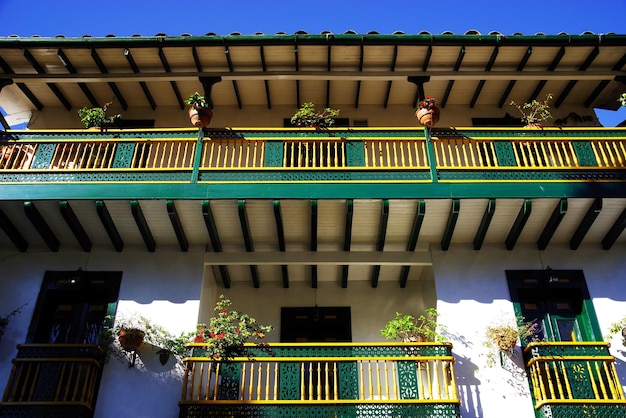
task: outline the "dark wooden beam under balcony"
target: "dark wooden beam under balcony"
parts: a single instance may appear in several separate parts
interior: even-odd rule
[[[383,199],[382,202],[381,215],[379,223],[378,234],[376,242],[376,251],[383,251],[384,247],[389,217],[389,199]],[[371,287],[376,288],[378,284],[381,265],[375,264],[372,269],[371,278]]]
[[[473,243],[474,250],[480,250],[484,241],[487,232],[491,223],[491,221],[495,212],[496,204],[496,199],[489,199],[479,226],[476,233]]]
[[[202,216],[208,232],[212,248],[215,253],[222,253],[222,247],[212,210],[211,211],[210,201],[206,200],[202,202]],[[222,282],[225,288],[230,288],[231,282],[229,273],[227,267],[224,265],[217,265],[222,279]]]
[[[76,238],[80,245],[84,252],[90,252],[92,247],[92,242],[83,227],[79,220],[75,214],[68,201],[64,200],[59,203],[60,210],[62,215],[68,226]]]
[[[411,232],[407,244],[407,251],[411,252],[415,251],[417,244],[421,228],[425,215],[425,200],[419,200],[416,209],[414,217],[412,224]],[[408,276],[411,266],[407,265],[403,265],[401,271],[399,281],[401,288],[405,288],[408,280]]]
[[[575,250],[579,247],[582,241],[589,230],[600,213],[602,209],[603,202],[602,198],[596,198],[591,205],[585,215],[577,229],[573,235],[570,241],[570,249]]]
[[[170,220],[182,252],[188,251],[189,243],[187,238],[180,218],[176,209],[175,204],[173,200],[167,200],[166,204],[168,216]]]
[[[242,232],[245,246],[246,252],[250,253],[254,253],[254,247],[250,230],[249,225],[247,213],[245,205],[245,200],[238,200],[238,213]],[[254,288],[260,288],[260,282],[258,270],[257,265],[250,264],[249,269],[250,267],[251,276]]]
[[[131,200],[130,202],[131,212],[144,242],[148,251],[150,252],[154,252],[156,248],[156,242],[146,220],[140,205],[137,200]]]
[[[272,200],[275,221],[276,225],[277,237],[280,251],[285,253],[286,249],[284,231],[281,208],[280,204],[280,200]],[[289,278],[288,269],[286,265],[281,265],[282,276],[283,284],[283,288],[289,288]]]
[[[509,250],[513,249],[531,213],[532,207],[532,201],[529,199],[525,199],[505,241],[506,248]]]
[[[97,200],[95,203],[97,213],[101,221],[103,226],[107,233],[114,247],[117,252],[121,252],[124,246],[124,243],[106,206],[105,202],[101,200]]]
[[[33,202],[27,201],[29,202],[24,202],[24,209],[27,216],[50,250],[54,252],[58,252],[60,245],[59,240],[46,222]]]

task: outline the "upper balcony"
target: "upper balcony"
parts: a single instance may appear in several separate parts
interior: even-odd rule
[[[277,222],[282,208],[290,212],[289,231],[283,236],[256,235],[255,227],[244,229],[244,241],[272,245],[294,239],[297,246],[315,247],[302,225],[316,225],[317,200],[344,202],[337,206],[320,206],[325,219],[334,219],[334,225],[348,224],[353,211],[352,202],[370,206],[381,218],[364,219],[358,210],[354,220],[369,225],[389,225],[388,237],[372,235],[372,247],[415,248],[411,240],[422,232],[445,250],[452,242],[468,242],[479,250],[483,243],[502,242],[511,250],[518,242],[534,242],[543,250],[551,241],[566,243],[574,250],[584,241],[597,243],[607,250],[620,240],[626,210],[623,203],[626,160],[626,130],[622,128],[547,128],[540,130],[517,128],[450,128],[446,129],[398,128],[333,128],[326,130],[277,128],[233,129],[90,130],[6,131],[0,150],[0,181],[3,185],[3,229],[14,245],[23,252],[37,237],[20,225],[25,214],[51,250],[57,251],[61,242],[78,242],[86,252],[91,248],[91,240],[82,231],[96,231],[88,201],[95,201],[96,212],[114,246],[119,252],[127,241],[153,250],[160,239],[186,250],[190,244],[210,244],[216,248],[242,244],[219,239],[219,219],[232,219],[233,209],[244,226],[247,207],[258,207],[257,218],[270,225]],[[129,238],[117,233],[116,225],[127,222],[126,215],[106,208],[124,200],[129,202],[139,233]],[[270,263],[285,264],[316,264],[306,260],[257,259],[250,251],[250,260],[220,258],[221,265]],[[57,199],[71,231],[55,231],[51,227],[59,209],[42,202]],[[154,233],[147,219],[155,220],[164,217],[160,224],[172,222],[173,230]],[[462,207],[475,214],[455,234],[455,226]],[[385,262],[407,266],[423,262],[411,259],[402,257]],[[410,231],[410,237],[391,236],[391,230]],[[208,229],[208,235],[198,236],[188,233]],[[163,210],[154,206],[155,199],[164,201]],[[568,209],[581,215],[565,218]],[[265,201],[273,211],[260,210]],[[294,202],[309,200],[311,207]],[[523,235],[525,226],[535,232]],[[345,259],[343,265],[360,261]],[[232,201],[235,206],[216,203]]]

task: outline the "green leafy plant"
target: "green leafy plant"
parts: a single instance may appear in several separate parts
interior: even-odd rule
[[[214,360],[220,360],[227,361],[231,360],[235,357],[251,357],[252,353],[244,344],[253,339],[259,340],[264,338],[266,334],[274,328],[270,325],[261,325],[257,323],[255,319],[246,314],[229,308],[232,304],[230,300],[221,295],[214,309],[217,315],[211,318],[209,324],[198,324],[196,335],[193,342],[198,343],[205,343],[206,356]],[[267,347],[260,344],[256,345],[266,350]]]
[[[522,105],[518,104],[514,101],[509,102],[511,106],[515,106],[520,112],[522,116],[522,122],[528,125],[533,124],[537,124],[548,119],[552,118],[550,110],[549,102],[554,96],[550,93],[546,93],[546,99],[542,101],[533,100]]]
[[[0,317],[0,337],[4,334],[5,330],[9,324],[11,318],[19,314],[23,308],[28,304],[26,303],[13,310],[8,314],[4,316]]]
[[[205,98],[204,96],[200,95],[200,93],[196,92],[194,92],[186,99],[184,103],[189,105],[194,108],[209,107],[208,103]]]
[[[78,114],[85,128],[96,128],[105,129],[106,127],[113,126],[121,118],[121,114],[117,114],[112,116],[107,116],[106,112],[112,103],[108,102],[101,107],[90,108],[84,107],[78,110]]]
[[[626,348],[626,316],[619,320],[614,322],[610,324],[609,328],[609,332],[605,337],[606,340],[609,341],[618,333],[622,338],[622,343]]]
[[[326,108],[321,112],[316,111],[314,103],[309,102],[304,103],[290,119],[292,125],[310,127],[314,127],[323,129],[331,126],[335,123],[335,119],[341,111],[337,109]]]
[[[621,104],[621,106],[626,107],[626,93],[622,93],[618,99],[618,100]]]
[[[390,320],[380,332],[381,335],[388,339],[399,339],[405,342],[434,341],[445,341],[448,339],[439,331],[444,331],[444,327],[437,322],[438,314],[436,308],[427,308],[424,314],[417,317],[396,312],[394,319]]]

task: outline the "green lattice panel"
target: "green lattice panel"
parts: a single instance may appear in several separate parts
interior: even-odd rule
[[[192,172],[142,172],[138,171],[128,172],[108,172],[99,170],[91,172],[64,172],[42,173],[23,173],[0,174],[0,183],[36,183],[49,182],[60,183],[64,182],[71,183],[96,182],[100,183],[109,182],[182,182],[189,183]]]
[[[495,141],[494,145],[499,166],[517,166],[517,164],[512,144],[510,141]]]
[[[365,166],[365,154],[364,143],[361,141],[349,141],[346,143],[347,165],[351,167],[361,167]]]
[[[229,417],[246,418],[423,418],[457,418],[461,416],[457,404],[376,404],[368,403],[357,405],[304,405],[300,404],[296,405],[181,405],[180,418],[203,418],[214,417],[225,418]]]
[[[338,363],[339,392],[339,399],[358,399],[358,371],[356,362],[347,362],[343,361]]]
[[[267,141],[265,148],[265,167],[282,167],[283,159],[283,141]]]
[[[546,405],[540,408],[537,412],[537,418],[626,418],[626,406],[622,405],[599,404],[599,405],[586,404],[582,405],[575,405],[559,404],[557,405]]]
[[[116,148],[116,151],[113,163],[113,168],[130,168],[134,152],[135,147],[136,143],[119,143]]]
[[[487,171],[439,170],[439,179],[445,181],[463,180],[484,181],[622,181],[626,180],[626,171],[622,170],[592,171],[562,170],[501,170]]]
[[[402,361],[397,363],[398,369],[398,375],[399,395],[400,399],[418,399],[417,370],[416,363],[413,361]]]
[[[556,344],[542,344],[530,346],[527,353],[530,357],[551,356],[610,356],[609,347],[605,344],[590,345],[562,344],[554,343]]]
[[[239,384],[241,376],[241,363],[222,363],[221,367],[221,377],[219,389],[219,400],[235,400],[239,399]]]
[[[57,144],[43,143],[38,145],[31,166],[32,169],[48,169],[51,165],[52,160],[54,153]]]
[[[340,181],[344,182],[353,181],[420,181],[418,182],[430,181],[429,172],[425,170],[421,171],[408,170],[404,171],[319,171],[312,170],[310,171],[255,171],[248,170],[244,171],[233,172],[205,171],[200,173],[200,182],[279,182],[283,181],[296,182],[311,182]]]
[[[578,160],[580,166],[596,166],[598,165],[590,143],[589,141],[574,141],[573,144],[574,150]]]
[[[76,405],[13,405],[6,403],[0,407],[0,417],[5,418],[70,418],[93,418],[93,411],[84,406]]]
[[[280,381],[279,399],[284,400],[296,400],[300,399],[300,364],[295,362],[291,362],[287,363],[282,363],[279,365]]]

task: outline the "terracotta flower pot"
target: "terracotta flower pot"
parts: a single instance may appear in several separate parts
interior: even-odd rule
[[[199,127],[204,127],[209,125],[213,115],[212,111],[206,107],[189,107],[189,115],[192,125]]]
[[[440,109],[435,106],[431,109],[421,108],[416,111],[416,117],[421,125],[429,127],[433,127],[438,123],[440,114]]]
[[[123,329],[118,332],[118,339],[122,348],[128,351],[133,351],[138,349],[142,344],[144,339],[145,333],[144,331],[137,329]]]

